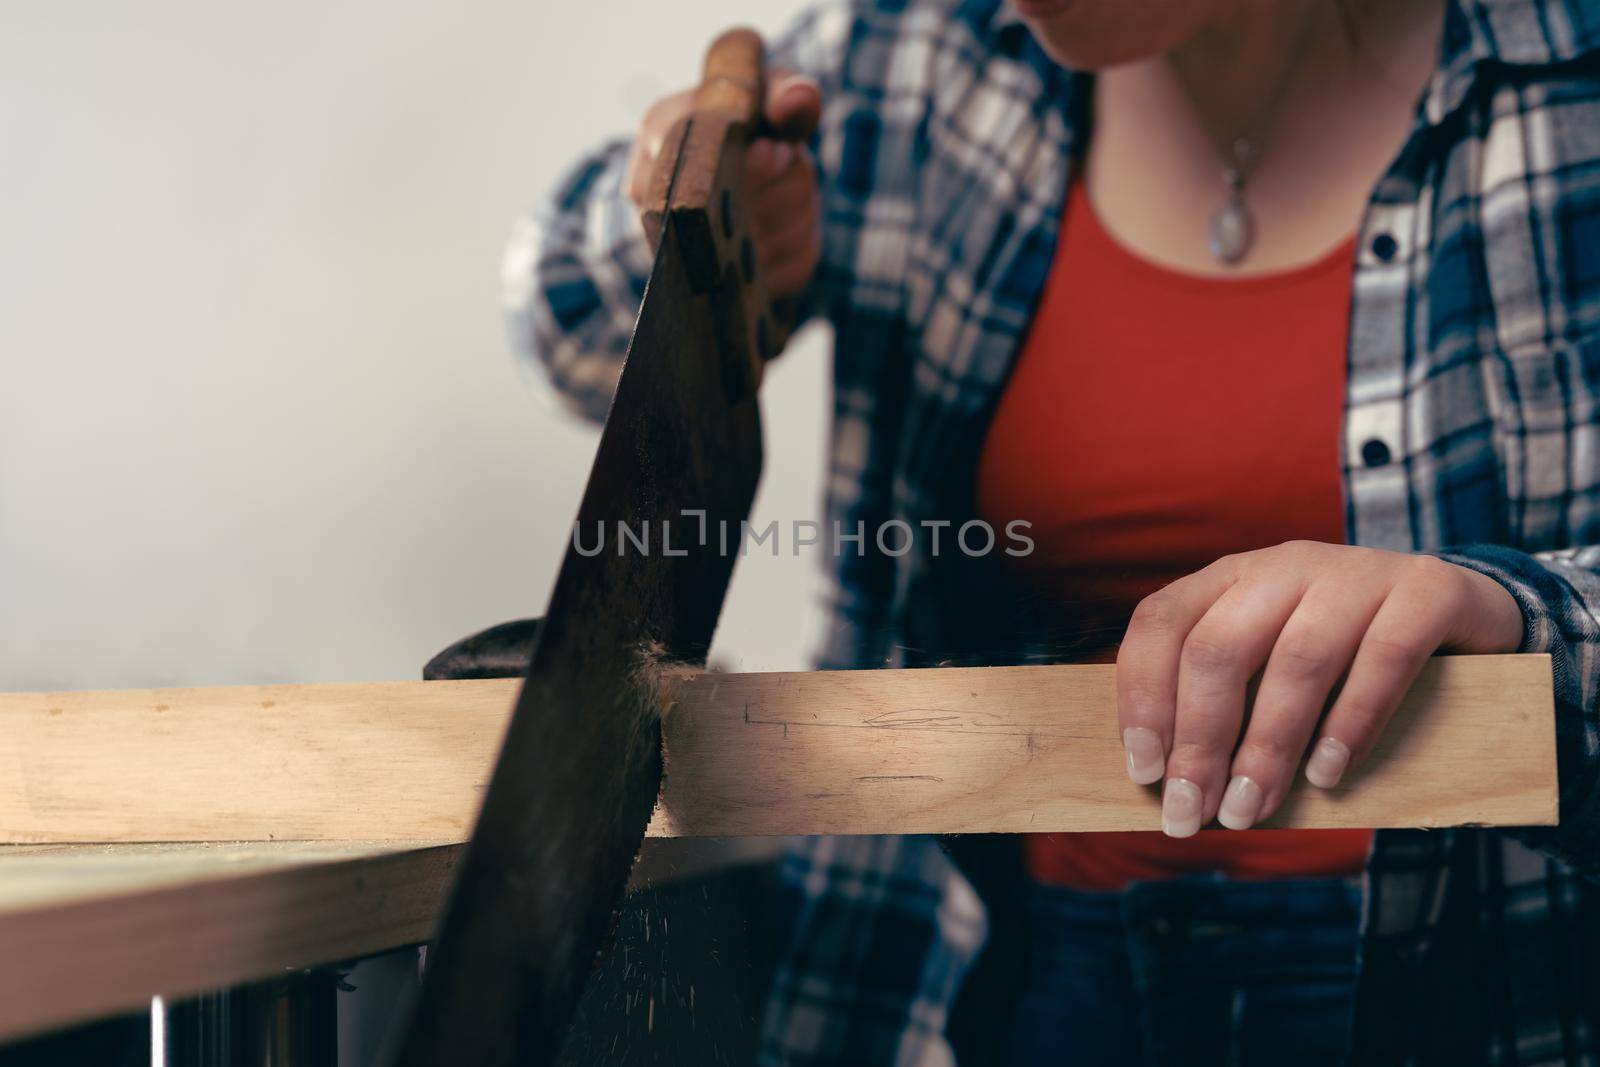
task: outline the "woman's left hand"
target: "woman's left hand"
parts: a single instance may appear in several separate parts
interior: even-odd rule
[[[1295,540],[1275,547],[1228,556],[1147,596],[1136,609],[1118,654],[1116,674],[1119,719],[1131,778],[1142,785],[1164,778],[1162,824],[1167,835],[1186,838],[1215,816],[1224,826],[1242,830],[1270,816],[1284,800],[1301,758],[1312,747],[1304,776],[1315,786],[1331,788],[1369,753],[1383,727],[1429,657],[1436,652],[1490,653],[1515,651],[1523,638],[1523,614],[1512,596],[1494,579],[1435,557]],[[1248,684],[1259,672],[1260,681],[1241,742]]]

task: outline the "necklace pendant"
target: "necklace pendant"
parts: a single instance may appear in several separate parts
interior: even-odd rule
[[[1251,246],[1254,234],[1254,221],[1244,202],[1237,184],[1231,183],[1225,199],[1210,218],[1208,241],[1209,248],[1216,259],[1225,264],[1232,265],[1241,260]]]

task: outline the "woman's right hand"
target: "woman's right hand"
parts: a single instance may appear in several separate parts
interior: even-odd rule
[[[820,200],[814,159],[805,143],[815,131],[820,117],[821,95],[815,80],[774,70],[769,75],[764,111],[766,131],[747,149],[744,179],[750,233],[769,295],[775,300],[796,297],[806,288],[816,268],[821,250]],[[628,170],[627,188],[630,198],[642,210],[662,145],[674,125],[692,110],[693,89],[661,98],[650,108],[639,128]]]

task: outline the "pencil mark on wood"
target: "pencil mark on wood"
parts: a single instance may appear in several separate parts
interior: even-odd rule
[[[910,775],[875,775],[857,776],[856,781],[923,781],[944,782],[943,777],[928,775],[908,774]]]
[[[864,722],[874,727],[894,729],[913,728],[938,728],[943,724],[958,726],[963,725],[960,713],[938,708],[926,709],[907,708],[889,711],[867,718]]]
[[[752,717],[747,704],[744,710],[744,723],[752,725],[768,725],[806,727],[863,730],[878,732],[889,730],[912,732],[962,732],[984,737],[1018,737],[1051,740],[1104,741],[1103,735],[1046,731],[1018,726],[999,716],[985,715],[977,721],[962,721],[962,714],[950,713],[941,715],[903,710],[883,713],[858,722],[797,721],[789,719],[765,719]],[[908,720],[897,718],[908,713],[919,714],[918,718]]]

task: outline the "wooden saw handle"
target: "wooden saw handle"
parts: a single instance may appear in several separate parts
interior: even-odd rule
[[[787,301],[778,306],[769,298],[746,223],[748,216],[743,188],[744,150],[761,131],[765,84],[763,39],[753,29],[737,28],[723,32],[708,49],[690,114],[669,132],[656,163],[643,223],[654,246],[670,231],[688,271],[691,290],[709,299],[731,399],[753,395],[759,385],[765,361],[779,354],[792,328],[793,312]]]

